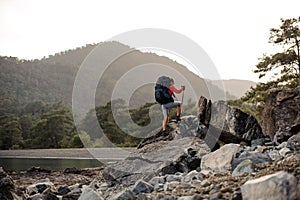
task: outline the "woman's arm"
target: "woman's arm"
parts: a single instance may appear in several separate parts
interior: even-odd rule
[[[183,88],[177,89],[174,85],[170,85],[170,89],[173,93],[174,92],[178,94],[182,92],[183,90]]]

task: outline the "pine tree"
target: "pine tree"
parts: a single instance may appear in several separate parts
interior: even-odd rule
[[[262,58],[260,58],[258,63],[254,72],[258,74],[260,78],[265,77],[267,75],[272,75],[270,79],[265,83],[258,83],[255,87],[251,87],[251,89],[240,99],[244,102],[252,104],[255,108],[257,116],[260,114],[263,109],[264,105],[264,101],[269,92],[271,88],[286,87],[296,87],[298,83],[299,85],[300,71],[300,16],[299,18],[285,19],[281,19],[281,24],[278,28],[274,28],[270,29],[270,33],[269,42],[280,49],[282,50],[274,54],[268,55],[264,54]]]

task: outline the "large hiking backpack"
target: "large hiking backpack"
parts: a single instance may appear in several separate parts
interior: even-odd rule
[[[165,76],[160,76],[162,77],[159,77],[156,83],[155,88],[155,97],[156,101],[160,104],[165,104],[170,102],[174,102],[174,100],[172,96],[172,91],[169,89],[170,85],[170,78]]]

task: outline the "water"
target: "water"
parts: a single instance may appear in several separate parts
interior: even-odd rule
[[[4,169],[9,170],[22,171],[34,166],[36,167],[40,167],[44,169],[55,170],[63,170],[67,168],[73,167],[78,168],[88,168],[99,167],[103,165],[102,163],[95,159],[73,159],[51,158],[1,158],[0,156],[0,164]]]

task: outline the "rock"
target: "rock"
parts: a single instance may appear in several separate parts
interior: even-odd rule
[[[27,199],[34,200],[59,200],[59,199],[55,194],[51,193],[46,193],[44,194],[38,193],[33,195],[32,195],[27,198]]]
[[[149,182],[150,184],[154,186],[158,184],[163,184],[167,181],[166,180],[164,176],[155,176],[157,177],[153,177]]]
[[[187,158],[189,158],[188,150],[192,148],[202,148],[202,145],[198,146],[197,138],[186,137],[177,140],[173,140],[168,143],[161,146],[157,147],[154,151],[138,152],[133,153],[124,160],[114,163],[105,168],[102,172],[103,177],[107,180],[112,181],[120,182],[125,185],[129,186],[134,184],[137,180],[142,179],[148,181],[153,177],[159,174],[165,175],[166,174],[174,174],[177,172],[188,172],[189,170]],[[209,149],[207,146],[206,144],[207,149]]]
[[[146,135],[150,135],[152,136],[143,139],[137,147],[137,149],[143,148],[145,146],[149,144],[155,143],[161,141],[168,141],[173,140],[175,135],[171,133],[175,132],[174,131],[174,128],[167,126],[167,130],[164,132],[160,129],[162,128],[158,128],[152,131],[153,132]]]
[[[297,134],[298,128],[300,125],[300,87],[295,88],[274,89],[269,92],[271,93],[267,96],[264,109],[262,113],[262,123],[261,123],[264,134],[269,135],[274,142],[280,141],[286,141],[290,137],[295,134]]]
[[[100,194],[95,191],[91,188],[87,187],[83,187],[83,189],[82,193],[79,198],[78,200],[103,200],[103,199],[100,195]]]
[[[165,184],[164,185],[164,191],[167,192],[173,191],[179,184],[179,182],[170,182]]]
[[[257,121],[254,117],[247,114],[238,109],[230,107],[225,101],[219,101],[215,102],[211,105],[210,100],[207,104],[207,99],[200,97],[198,104],[198,117],[199,121],[198,130],[197,130],[200,138],[205,138],[206,142],[211,149],[219,148],[216,145],[219,139],[220,140],[225,143],[239,143],[243,141],[250,143],[252,140],[262,138],[263,136],[262,130]]]
[[[209,180],[206,179],[202,181],[201,184],[202,187],[207,187],[211,185],[209,184],[211,184]]]
[[[69,193],[65,195],[64,194],[62,200],[78,200],[81,194],[81,190],[80,193],[76,194],[78,193],[74,194]]]
[[[43,194],[38,193],[33,195],[32,195],[28,197],[28,199],[33,200],[42,200],[43,198]]]
[[[0,187],[1,191],[7,191],[14,190],[14,184],[12,178],[10,176],[6,176],[6,177],[1,178],[0,183]]]
[[[200,173],[206,177],[208,177],[213,174],[213,171],[212,170],[204,169],[206,170],[201,170]]]
[[[214,126],[217,129],[221,131],[220,140],[226,143],[239,143],[242,141],[246,141],[250,143],[252,140],[262,138],[263,136],[262,130],[257,121],[254,117],[245,113],[238,109],[230,107],[225,101],[218,101],[213,103],[212,107],[210,125]]]
[[[40,172],[49,173],[52,171],[50,170],[39,167],[32,166],[34,167],[31,167],[26,170],[28,173],[35,172],[35,173]]]
[[[287,143],[287,147],[292,150],[295,151],[300,151],[300,133],[297,133],[299,134],[293,136],[288,139]]]
[[[176,200],[176,198],[172,196],[167,196],[163,194],[157,194],[156,196],[155,194],[154,200]]]
[[[199,120],[199,124],[202,124],[206,126],[207,128],[209,125],[210,120],[211,116],[211,104],[212,106],[211,100],[208,101],[205,97],[201,96],[198,101],[198,111],[197,116]]]
[[[250,199],[248,200],[254,199],[252,200],[261,199],[296,199],[297,195],[297,180],[293,175],[283,171],[280,171],[280,172],[262,177],[257,179],[247,181],[244,185],[241,186],[242,195],[243,199],[247,200]]]
[[[202,195],[196,195],[192,196],[183,196],[178,198],[178,200],[200,200],[204,199],[200,196]]]
[[[233,200],[243,200],[241,190],[237,190],[239,191],[235,191],[232,195],[230,199]]]
[[[267,149],[268,151],[268,147],[264,146],[257,146],[257,149],[256,147],[255,152],[264,153]]]
[[[22,196],[17,195],[17,190],[16,192],[15,187],[13,179],[8,175],[7,174],[1,166],[0,168],[0,199],[11,200],[18,200],[25,199],[25,198],[22,194]]]
[[[55,194],[51,193],[46,193],[48,194],[43,194],[43,195],[42,199],[49,200],[59,200],[59,199]]]
[[[154,191],[156,192],[160,192],[164,191],[164,184],[158,183],[160,184],[156,184],[154,187]]]
[[[285,147],[279,150],[279,154],[284,157],[285,156],[290,153],[291,153],[291,150],[289,148]]]
[[[191,188],[195,188],[192,184],[188,183],[180,183],[180,185],[176,187],[178,188],[176,189],[183,190],[190,190]]]
[[[247,159],[245,160],[240,163],[239,164],[233,171],[232,174],[232,176],[239,176],[245,174],[245,173],[250,174],[254,171],[253,166],[253,162],[251,160]]]
[[[197,194],[193,196],[192,200],[202,200],[204,198],[200,197],[202,196]]]
[[[149,193],[153,191],[153,186],[150,184],[142,180],[138,180],[140,181],[137,181],[135,185],[133,186],[132,191],[135,195],[142,193]]]
[[[99,188],[100,191],[106,191],[109,187],[110,185],[107,183],[105,182],[101,184]]]
[[[64,171],[64,173],[80,174],[81,172],[81,170],[74,167],[70,168],[66,168]]]
[[[254,165],[262,163],[268,163],[272,161],[272,159],[267,155],[262,153],[256,152],[243,152],[239,157],[235,158],[234,159],[232,163],[232,167],[233,169],[237,167],[237,165],[243,161],[248,159],[252,161]]]
[[[148,200],[149,199],[146,194],[142,193],[141,193],[139,194],[138,194],[136,198],[138,199],[136,200]]]
[[[265,143],[265,138],[257,138],[259,139],[255,139],[251,141],[251,146],[256,146],[254,147],[261,146]]]
[[[183,197],[179,197],[178,200],[193,200],[193,196],[181,196]]]
[[[285,141],[283,142],[277,146],[279,148],[277,149],[282,149],[286,147],[287,147],[287,141]]]
[[[280,155],[278,150],[270,150],[272,151],[268,152],[269,157],[274,161],[277,161],[282,159],[284,157]]]
[[[55,191],[54,185],[49,179],[47,180],[42,180],[42,181],[35,184],[29,185],[26,189],[26,193],[30,195],[39,194],[37,193],[42,193],[46,190],[48,189],[54,191]],[[46,182],[47,181],[49,182]]]
[[[75,184],[68,187],[70,190],[71,191],[67,194],[73,195],[77,195],[82,193],[81,192],[80,184],[78,183]]]
[[[189,182],[193,180],[203,180],[205,176],[201,173],[195,170],[194,170],[190,172],[184,176],[183,175],[182,181],[185,182]]]
[[[207,139],[205,140],[209,139],[205,137],[211,136],[209,135],[207,135],[208,129],[209,126],[206,126],[202,124],[199,124],[197,128],[197,134],[200,139],[205,139],[205,138]],[[210,148],[213,149],[213,147]],[[216,139],[215,141],[217,141]]]
[[[120,192],[116,195],[111,198],[111,200],[135,200],[136,198],[136,197],[132,191],[127,189],[125,190],[124,190]]]
[[[63,186],[58,187],[57,191],[58,195],[64,195],[70,193],[68,192],[72,192],[71,191],[67,185],[63,185]]]
[[[204,170],[211,170],[215,172],[225,172],[232,169],[231,164],[235,155],[239,152],[240,148],[240,145],[236,144],[227,144],[215,151],[204,156],[203,157],[201,161],[201,169]]]
[[[198,127],[197,122],[198,124],[198,118],[196,116],[190,115],[191,116],[187,116],[181,117],[181,121],[179,125],[179,132],[176,134],[174,139],[179,139],[185,137],[197,137],[198,135],[197,129]]]
[[[214,193],[209,199],[210,200],[218,200],[222,198],[222,194],[218,193]]]
[[[181,182],[182,177],[177,175],[167,175],[166,178],[166,182],[171,182],[176,181],[177,182]]]

